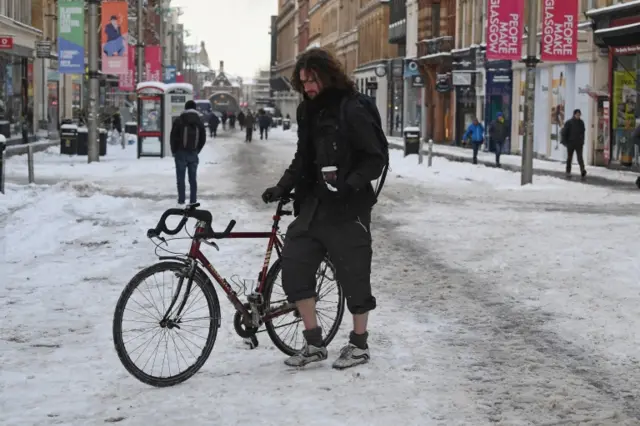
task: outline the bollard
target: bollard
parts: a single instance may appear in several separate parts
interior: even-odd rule
[[[4,194],[5,192],[5,158],[4,154],[6,145],[4,142],[0,142],[0,193]]]
[[[423,153],[424,141],[421,137],[419,144],[418,159],[418,163],[421,164],[423,163]]]
[[[429,139],[428,144],[428,167],[431,167],[432,165],[433,147],[433,139]]]
[[[33,153],[33,146],[29,143],[27,148],[28,164],[28,180],[30,184],[35,182],[34,174]]]

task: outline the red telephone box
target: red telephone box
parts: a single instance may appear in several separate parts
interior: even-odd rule
[[[166,154],[164,139],[170,136],[164,134],[164,119],[165,113],[164,98],[166,90],[165,84],[158,82],[142,82],[137,85],[138,129],[138,158],[143,157],[159,157],[163,158]]]

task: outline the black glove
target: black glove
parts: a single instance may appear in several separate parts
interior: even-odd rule
[[[262,200],[266,203],[274,202],[279,200],[285,193],[285,189],[280,186],[276,186],[266,189],[262,195]]]

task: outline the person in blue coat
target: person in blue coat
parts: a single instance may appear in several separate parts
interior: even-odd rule
[[[477,118],[474,118],[472,123],[468,127],[466,132],[463,137],[463,140],[471,139],[473,151],[473,164],[477,164],[477,158],[478,152],[484,141],[484,128]]]

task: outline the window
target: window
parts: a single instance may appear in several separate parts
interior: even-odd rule
[[[431,14],[432,38],[440,37],[440,26],[441,10],[440,3],[432,3]]]

